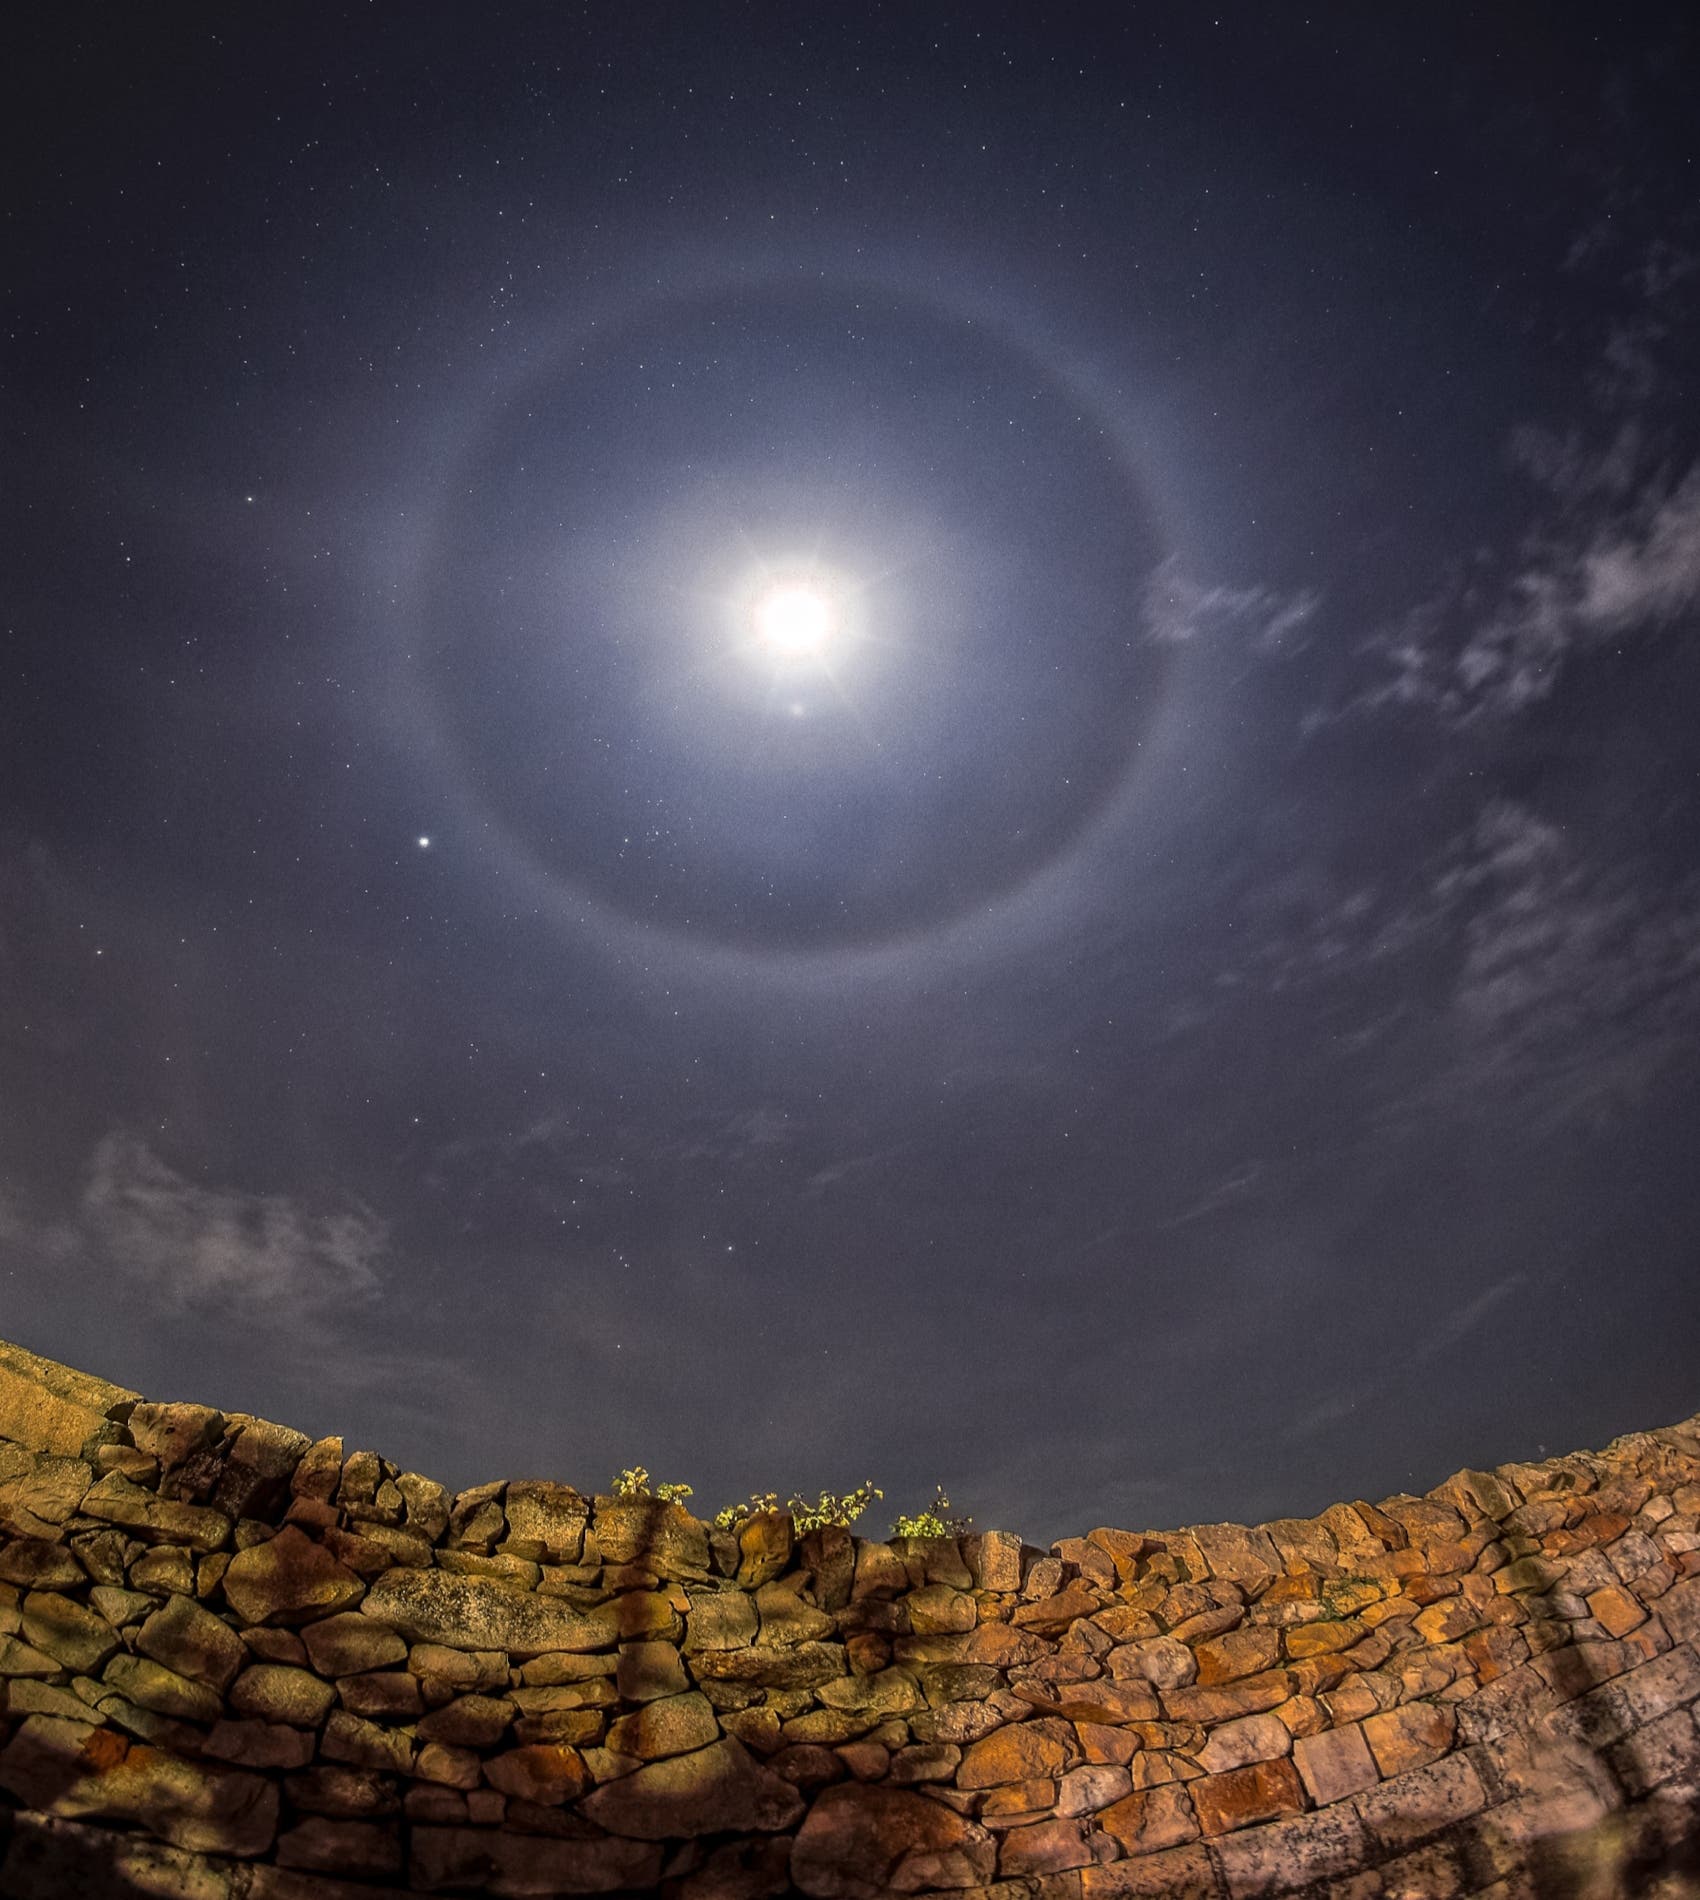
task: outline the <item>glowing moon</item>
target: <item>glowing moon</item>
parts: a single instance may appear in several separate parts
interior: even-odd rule
[[[754,612],[755,633],[762,647],[774,659],[792,661],[820,657],[835,631],[836,617],[831,598],[819,589],[799,582],[773,586],[758,599]]]

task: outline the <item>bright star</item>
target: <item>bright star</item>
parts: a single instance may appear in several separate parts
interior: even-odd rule
[[[420,849],[429,849],[431,842],[429,835],[422,835],[417,838],[417,844]]]
[[[771,588],[756,602],[754,618],[757,637],[772,657],[783,660],[799,660],[816,657],[823,652],[834,632],[836,617],[832,600],[821,590],[803,583],[785,583]]]

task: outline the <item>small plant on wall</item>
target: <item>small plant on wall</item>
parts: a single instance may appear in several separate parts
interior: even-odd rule
[[[752,1494],[746,1501],[727,1505],[713,1515],[715,1528],[730,1531],[752,1516],[773,1512],[789,1513],[799,1534],[830,1526],[848,1528],[859,1522],[875,1500],[883,1499],[883,1490],[870,1480],[842,1494],[824,1490],[811,1499],[795,1492],[785,1501],[774,1491]],[[972,1518],[955,1514],[943,1486],[936,1486],[934,1502],[917,1513],[899,1513],[890,1530],[893,1537],[939,1537],[966,1535],[972,1528]],[[639,1466],[620,1470],[611,1481],[612,1495],[623,1500],[653,1500],[680,1504],[695,1495],[692,1485],[653,1482],[647,1468]]]
[[[631,1467],[618,1472],[611,1482],[612,1495],[623,1500],[653,1500],[671,1503],[682,1503],[694,1495],[694,1488],[688,1484],[669,1483],[652,1484],[648,1470],[643,1467]]]
[[[864,1514],[875,1499],[883,1498],[883,1491],[870,1480],[846,1493],[838,1494],[823,1490],[813,1501],[795,1493],[782,1505],[776,1492],[753,1494],[747,1502],[726,1506],[715,1515],[716,1528],[731,1529],[750,1516],[763,1512],[784,1510],[792,1516],[796,1531],[802,1533],[829,1526],[850,1527]]]
[[[952,1515],[952,1505],[941,1484],[935,1487],[936,1495],[932,1505],[916,1514],[899,1514],[892,1526],[892,1535],[897,1538],[959,1536],[967,1534],[972,1529],[972,1517]]]

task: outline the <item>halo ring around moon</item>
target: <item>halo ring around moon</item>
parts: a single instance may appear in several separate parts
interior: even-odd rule
[[[1133,778],[1168,683],[1171,654],[1143,636],[1143,590],[1165,553],[1148,487],[1108,406],[1085,382],[986,314],[883,282],[770,277],[648,293],[556,333],[534,368],[480,403],[436,477],[434,506],[415,564],[409,638],[422,664],[420,706],[435,767],[504,863],[550,911],[606,942],[800,966],[917,944],[970,920],[981,930],[1067,857]],[[713,558],[692,560],[718,539],[747,563],[792,554],[811,535],[840,569],[885,588],[869,652],[890,671],[946,649],[930,716],[900,676],[889,717],[854,675],[841,683],[836,757],[744,744],[750,706],[720,707],[699,673],[715,652]],[[812,348],[818,400],[782,391],[763,420],[796,465],[799,421],[819,412],[821,451],[813,481],[767,480],[744,451],[717,462],[702,413],[750,379],[750,362],[800,330]],[[667,404],[635,401],[636,377],[665,377],[718,333],[728,336],[726,369],[673,440]],[[1047,410],[1042,440],[1069,453],[1023,472],[1019,439],[999,464],[1000,432],[963,417],[982,392],[992,408]],[[954,580],[964,601],[942,643],[929,616]],[[1110,531],[1081,539],[1071,522],[1091,507]],[[638,522],[624,540],[614,518],[636,495]],[[856,369],[856,325],[874,360],[870,377]],[[792,829],[775,843],[765,813],[781,813]],[[885,652],[878,636],[890,618],[903,623]],[[706,644],[694,657],[681,631],[695,627]],[[835,357],[831,338],[843,324],[853,341]],[[1046,603],[1060,571],[1070,597]]]

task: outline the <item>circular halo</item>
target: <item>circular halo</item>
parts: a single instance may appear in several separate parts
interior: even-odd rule
[[[420,707],[439,762],[511,867],[558,916],[610,946],[627,937],[655,951],[668,944],[693,957],[757,959],[770,970],[911,947],[922,938],[950,935],[983,943],[997,920],[1054,873],[1126,790],[1141,759],[1140,744],[1162,707],[1174,654],[1143,638],[1139,622],[1144,588],[1164,555],[1141,473],[1110,402],[1084,377],[1060,369],[1049,353],[986,316],[885,281],[826,280],[802,286],[780,273],[753,279],[732,279],[683,293],[651,292],[559,338],[546,367],[483,406],[482,426],[449,461],[432,524],[421,540],[415,594],[428,619],[446,568],[458,552],[455,503],[504,460],[503,440],[514,421],[564,370],[656,321],[694,321],[718,300],[722,313],[766,296],[825,299],[861,311],[871,291],[902,319],[953,333],[951,341],[998,353],[1044,397],[1068,405],[1087,437],[1104,445],[1093,477],[1119,492],[1129,525],[1113,562],[1121,585],[1113,644],[1125,654],[1139,648],[1139,691],[1131,692],[1126,671],[1111,682],[1082,681],[1095,718],[1078,722],[1075,733],[1115,732],[1112,747],[1076,761],[1062,748],[1063,782],[1079,788],[1065,810],[1040,812],[1038,824],[1009,827],[1021,850],[1007,852],[977,879],[939,875],[943,860],[922,866],[891,902],[864,904],[860,915],[830,891],[796,923],[776,913],[742,915],[690,880],[671,896],[608,877],[608,859],[563,849],[505,797],[499,781],[502,749],[486,750],[459,694],[448,689],[460,671],[424,626],[428,676]],[[794,693],[799,658],[826,677],[825,648],[837,658],[845,627],[836,596],[823,614],[812,584],[789,580],[744,639],[788,659],[773,710],[813,737],[815,706]],[[658,861],[652,853],[642,870],[652,884]]]

